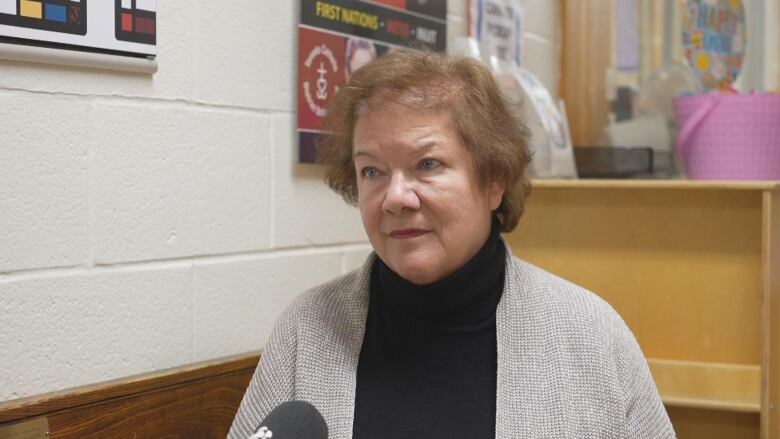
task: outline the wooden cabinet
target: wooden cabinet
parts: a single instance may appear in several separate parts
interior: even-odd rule
[[[517,256],[596,292],[615,308],[631,328],[644,351],[679,438],[780,438],[780,252],[780,182],[604,181],[536,181],[525,214],[517,230],[505,236]]]

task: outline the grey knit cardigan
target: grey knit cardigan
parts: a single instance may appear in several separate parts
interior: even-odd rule
[[[512,256],[507,245],[505,287],[496,313],[498,345],[496,439],[578,438],[674,438],[675,434],[658,394],[644,357],[633,335],[619,316],[608,304],[594,294]],[[357,366],[367,317],[371,266],[376,256],[372,254],[361,268],[298,296],[278,320],[228,435],[229,439],[244,439],[251,435],[271,409],[287,400],[306,400],[319,409],[328,424],[330,439],[351,438],[353,426]],[[462,361],[470,361],[465,353]]]

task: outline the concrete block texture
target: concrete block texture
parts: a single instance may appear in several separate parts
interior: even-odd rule
[[[50,96],[31,93],[0,91],[0,189],[0,273],[33,268],[80,265],[87,263],[89,248],[89,216],[87,149],[86,144],[90,103],[75,98]]]
[[[447,12],[448,16],[455,16],[460,18],[465,21],[467,16],[467,12],[468,0],[447,0]]]
[[[223,110],[177,104],[123,103],[96,103],[90,126],[90,152],[94,169],[90,188],[94,198],[92,221],[95,260],[98,264],[175,258],[202,255],[253,251],[267,248],[269,233],[268,119],[266,115],[240,110]]]
[[[560,19],[561,15],[561,4],[560,0],[524,0],[523,5],[525,16],[525,32],[532,34],[558,42],[562,42],[562,32]]]
[[[157,37],[158,55],[157,54],[158,71],[155,75],[39,64],[18,63],[0,60],[0,88],[16,89],[84,95],[145,97],[145,98],[186,100],[191,98],[193,74],[191,67],[193,56],[198,47],[192,42],[195,30],[191,23],[202,20],[194,17],[193,2],[186,0],[167,0],[157,2],[157,13],[160,20]]]
[[[279,314],[297,294],[362,265],[370,250],[358,209],[347,204],[323,183],[324,167],[299,164],[294,105],[299,1],[236,0],[219,9],[209,2],[169,0],[159,2],[158,73],[148,75],[0,61],[0,387],[0,402],[259,349],[264,345]],[[558,0],[525,0],[527,21],[527,66],[556,93],[561,39]],[[466,0],[448,0],[449,39],[466,33]]]
[[[279,248],[329,244],[363,242],[367,241],[358,209],[345,203],[342,198],[330,190],[324,182],[324,166],[298,163],[298,146],[293,113],[275,116],[272,118],[273,146],[273,246]]]
[[[447,54],[458,53],[463,50],[458,48],[459,40],[468,36],[468,25],[467,0],[447,0]]]
[[[233,0],[225,7],[215,7],[211,2],[191,2],[197,17],[201,17],[194,25],[193,44],[197,49],[192,66],[194,100],[199,101],[227,105],[290,111],[294,108],[293,95],[297,57],[297,24],[299,20],[299,1],[277,1]]]
[[[278,256],[272,255],[208,264],[197,263],[194,268],[194,340],[194,360],[199,361],[261,349],[266,342],[277,318],[295,296],[312,287],[338,276],[341,270],[340,254],[336,249],[311,253],[299,252]]]
[[[447,53],[450,54],[464,55],[463,51],[465,46],[464,40],[468,35],[468,30],[467,28],[468,24],[465,18],[449,15],[447,21]]]
[[[192,358],[191,270],[186,269],[144,270],[31,279],[0,283],[0,372],[0,401],[8,400],[127,376],[189,363]]]

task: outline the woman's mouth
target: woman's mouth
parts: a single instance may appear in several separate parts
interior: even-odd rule
[[[397,239],[405,239],[414,238],[422,235],[428,232],[422,229],[400,229],[391,232],[390,237]]]

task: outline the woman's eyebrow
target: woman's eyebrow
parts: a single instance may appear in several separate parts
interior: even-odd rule
[[[432,140],[427,140],[422,143],[413,147],[413,155],[423,155],[435,149],[442,143],[436,139],[430,139]]]
[[[441,141],[437,139],[426,139],[423,143],[413,146],[412,151],[412,155],[417,156],[427,153],[441,144]],[[358,157],[362,156],[370,158],[376,158],[376,156],[371,153],[367,151],[359,150],[353,151],[352,158],[353,160]]]
[[[353,161],[356,157],[363,156],[370,158],[374,158],[376,157],[372,154],[368,152],[364,151],[355,151],[352,156]]]

